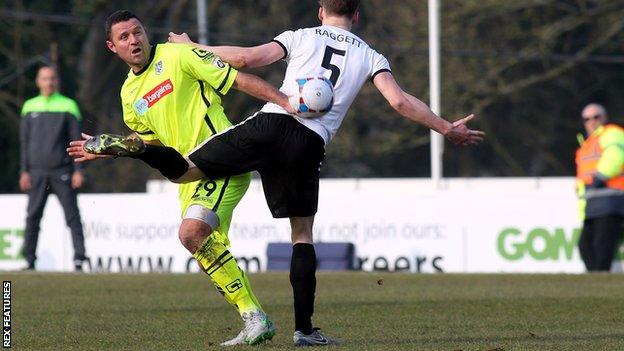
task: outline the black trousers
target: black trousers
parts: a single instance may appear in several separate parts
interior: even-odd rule
[[[52,192],[56,194],[64,211],[66,222],[71,232],[74,250],[74,260],[85,260],[85,251],[83,230],[79,210],[77,204],[77,198],[75,190],[71,187],[71,182],[72,170],[61,169],[50,171],[31,171],[31,188],[28,194],[29,198],[28,202],[25,233],[25,239],[23,249],[23,254],[29,264],[33,266],[36,259],[36,251],[40,228],[40,223],[48,196]]]
[[[623,230],[624,217],[612,215],[602,217],[585,219],[579,243],[579,250],[587,271],[610,271],[612,262],[618,247],[619,239],[622,234]]]

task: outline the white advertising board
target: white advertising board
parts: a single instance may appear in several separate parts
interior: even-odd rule
[[[576,244],[580,230],[572,178],[524,179],[479,178],[475,179],[445,179],[440,189],[434,189],[429,181],[412,179],[322,180],[314,233],[316,242],[351,242],[355,244],[357,260],[356,266],[366,271],[379,270],[422,272],[558,272],[579,273],[584,271]],[[80,194],[79,199],[87,251],[92,263],[86,270],[102,272],[185,272],[198,270],[190,255],[178,241],[177,230],[180,220],[176,186],[165,182],[154,182],[148,185],[148,194]],[[231,250],[243,268],[252,272],[265,270],[267,261],[266,248],[269,242],[291,242],[288,219],[272,219],[265,203],[260,182],[254,180],[249,190],[236,210],[230,232]],[[51,196],[42,221],[38,249],[37,270],[72,270],[73,250],[61,207],[55,197]],[[0,203],[0,269],[16,269],[25,265],[19,253],[22,243],[27,198],[23,195],[1,195]],[[621,252],[613,270],[622,271]]]

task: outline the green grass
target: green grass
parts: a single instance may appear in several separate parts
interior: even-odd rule
[[[318,284],[315,324],[344,343],[335,349],[349,350],[622,350],[624,344],[624,275],[435,275],[356,273],[320,273]],[[12,280],[12,333],[14,350],[55,350],[216,350],[220,342],[236,335],[241,327],[237,314],[226,304],[203,274],[174,275],[166,274],[139,275],[109,274],[51,274],[3,273],[3,280]],[[278,333],[272,342],[253,348],[259,350],[292,349],[292,296],[287,273],[251,275],[251,280],[257,295],[278,326]],[[382,286],[376,283],[383,278]]]

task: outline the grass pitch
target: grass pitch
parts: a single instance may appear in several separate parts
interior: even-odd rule
[[[358,350],[624,350],[624,274],[565,275],[435,275],[359,273],[319,273],[315,323],[344,344],[331,349]],[[158,274],[144,275],[3,273],[3,280],[12,280],[12,341],[14,350],[219,350],[219,343],[236,335],[242,326],[235,312],[222,299],[203,274]],[[278,333],[272,342],[254,347],[258,350],[292,349],[292,297],[287,273],[253,274],[250,278],[257,295],[278,326]],[[234,349],[251,349],[244,345]]]

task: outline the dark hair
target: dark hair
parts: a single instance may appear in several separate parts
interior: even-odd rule
[[[105,27],[106,39],[109,40],[111,39],[111,29],[114,24],[121,22],[127,21],[135,17],[141,24],[143,24],[140,18],[133,13],[127,10],[118,10],[108,16],[105,23]]]
[[[55,72],[56,72],[56,68],[51,65],[47,64],[42,64],[44,65],[39,66],[37,70],[37,72],[38,72],[43,69],[48,68],[46,69],[50,69]]]
[[[353,17],[356,12],[359,8],[360,0],[319,0],[319,5],[325,9],[329,13],[341,16],[346,16]]]

